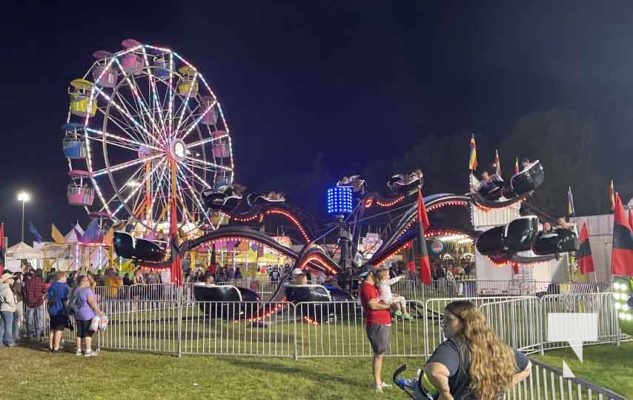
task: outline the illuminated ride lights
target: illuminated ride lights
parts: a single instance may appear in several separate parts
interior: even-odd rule
[[[237,222],[245,223],[246,222],[251,222],[256,220],[261,217],[261,213],[257,213],[246,217],[236,216],[232,216],[232,219],[236,221]]]
[[[348,215],[352,213],[353,209],[353,204],[352,187],[348,186],[335,186],[327,189],[327,212],[331,215]]]
[[[214,229],[227,220],[226,216],[209,210],[203,204],[199,195],[203,190],[231,184],[233,180],[234,163],[229,128],[217,97],[203,76],[192,64],[170,49],[147,45],[129,39],[122,42],[124,49],[114,53],[99,51],[94,53],[96,60],[82,78],[73,80],[69,86],[70,106],[64,130],[63,149],[70,171],[85,171],[87,176],[75,177],[68,188],[68,203],[84,207],[88,213],[106,215],[115,221],[130,220],[142,224],[144,233],[166,231],[171,219],[171,205],[175,203],[177,223],[186,231],[191,232],[202,226],[209,226]]]
[[[306,316],[305,315],[302,319],[303,321],[312,326],[317,326],[321,325],[317,321],[310,318]]]
[[[298,218],[292,213],[286,210],[278,208],[273,208],[265,211],[246,216],[242,216],[236,215],[230,217],[236,222],[245,223],[256,221],[263,222],[264,217],[270,215],[280,215],[284,217],[293,223],[293,225],[297,228],[305,242],[310,242],[310,237],[307,231],[302,224]]]
[[[272,209],[266,210],[265,215],[281,215],[285,217],[293,223],[297,228],[306,242],[310,242],[310,238],[306,230],[301,223],[297,217],[288,211],[281,209],[274,208],[276,209]]]
[[[255,322],[264,320],[269,318],[273,315],[281,311],[287,307],[289,303],[285,297],[280,300],[281,301],[272,308],[266,311],[261,315],[256,316],[258,317],[253,317],[242,320],[242,321],[247,322]],[[240,322],[239,320],[236,320],[235,323]]]
[[[257,240],[253,238],[245,236],[233,235],[228,236],[223,236],[219,238],[208,240],[203,243],[207,246],[210,244],[227,244],[231,242],[248,241],[255,242],[267,247],[271,251],[276,254],[286,257],[289,255],[284,254],[278,250],[274,248],[269,246],[265,243]],[[283,246],[282,244],[279,245]]]
[[[396,198],[392,200],[386,201],[381,201],[377,199],[376,200],[376,204],[380,207],[391,207],[396,205],[401,202],[405,199],[405,195],[401,195]],[[365,206],[368,207],[370,206]]]
[[[337,275],[338,272],[330,266],[328,262],[322,258],[323,254],[319,253],[312,253],[305,257],[297,267],[303,270],[310,263],[314,263],[324,268],[329,274],[333,275]]]
[[[442,201],[427,207],[426,208],[427,212],[429,212],[437,210],[446,207],[466,207],[470,204],[467,201],[463,200],[449,200],[445,201]]]
[[[612,294],[614,305],[614,309],[622,332],[632,336],[633,332],[633,279],[628,277],[614,276],[612,282]]]

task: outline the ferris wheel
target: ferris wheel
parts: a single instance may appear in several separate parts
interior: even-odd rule
[[[68,204],[84,207],[92,217],[110,219],[115,222],[130,221],[140,228],[140,233],[165,232],[173,211],[180,227],[190,233],[199,228],[214,229],[224,222],[225,216],[205,207],[199,195],[202,191],[232,184],[234,167],[230,134],[219,101],[203,76],[192,64],[170,49],[142,44],[130,38],[122,42],[123,50],[113,53],[101,50],[93,54],[96,60],[83,77],[69,82],[70,107],[64,130],[63,149],[68,162],[70,181],[67,192]]]

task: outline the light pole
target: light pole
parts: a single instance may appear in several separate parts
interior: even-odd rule
[[[24,238],[25,216],[25,203],[31,200],[29,199],[31,198],[29,194],[25,192],[20,192],[18,195],[17,199],[22,202],[22,221],[21,238],[21,242],[24,242]]]

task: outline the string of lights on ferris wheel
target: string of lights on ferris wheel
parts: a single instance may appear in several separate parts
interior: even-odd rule
[[[68,163],[71,182],[68,187],[69,204],[82,206],[92,215],[104,215],[116,220],[135,220],[150,230],[156,230],[170,218],[172,198],[181,223],[195,227],[203,225],[215,227],[227,219],[223,214],[209,211],[200,200],[201,190],[232,184],[234,167],[231,136],[221,105],[202,74],[188,61],[175,52],[163,47],[147,45],[129,39],[122,42],[124,49],[115,53],[100,51],[94,53],[96,60],[83,77],[73,80],[69,92],[71,99],[65,130],[64,150]],[[100,203],[95,210],[93,203],[95,196]]]

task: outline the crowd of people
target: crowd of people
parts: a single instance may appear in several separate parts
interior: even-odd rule
[[[13,273],[5,269],[0,277],[0,346],[13,347],[22,339],[34,341],[44,339],[45,324],[48,319],[49,327],[49,350],[54,353],[60,352],[62,335],[65,329],[76,330],[76,354],[91,357],[97,354],[92,348],[92,336],[98,329],[94,323],[96,317],[104,318],[104,314],[99,306],[98,297],[94,292],[97,282],[93,274],[79,274],[75,271],[69,275],[62,271],[51,270],[45,277],[41,269],[29,268],[23,271]],[[107,270],[106,275],[111,277],[116,273]]]

